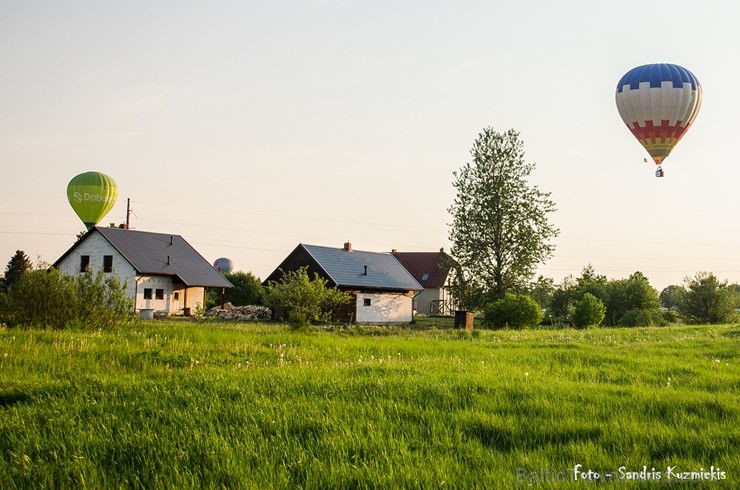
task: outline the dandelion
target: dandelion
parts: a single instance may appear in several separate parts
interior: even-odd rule
[[[529,373],[527,372],[525,372],[524,375],[526,379],[528,379]]]

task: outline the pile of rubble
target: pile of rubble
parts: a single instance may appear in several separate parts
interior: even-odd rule
[[[272,313],[269,308],[262,306],[234,306],[229,303],[225,303],[222,308],[220,307],[215,307],[208,310],[205,315],[209,317],[216,317],[222,319],[244,321],[269,320],[271,319]]]

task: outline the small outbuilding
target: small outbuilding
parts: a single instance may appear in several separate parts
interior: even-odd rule
[[[342,248],[300,244],[287,256],[274,272],[267,277],[263,284],[280,280],[284,272],[296,271],[302,267],[307,267],[309,276],[313,277],[315,273],[327,281],[327,285],[348,292],[352,295],[352,301],[349,305],[334,312],[334,320],[349,323],[380,324],[395,324],[410,323],[413,319],[413,297],[424,289],[391,253],[382,253],[353,250],[351,243],[347,241]]]
[[[169,315],[188,314],[205,305],[206,288],[231,288],[231,284],[180,235],[147,232],[122,228],[93,227],[85,234],[52,265],[64,274],[73,275],[90,270],[114,275],[121,283],[126,285],[126,294],[134,300],[135,312]]]

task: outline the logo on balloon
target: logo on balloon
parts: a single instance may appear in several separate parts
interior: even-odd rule
[[[73,199],[77,202],[82,202],[83,200],[82,195],[78,192],[74,192],[73,197]]]

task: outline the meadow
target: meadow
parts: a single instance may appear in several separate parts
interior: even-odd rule
[[[290,332],[284,325],[143,321],[128,330],[98,332],[0,329],[0,488],[452,488],[583,487],[614,482],[621,488],[643,488],[684,483],[686,477],[708,489],[740,487],[740,371],[738,355],[739,325],[583,330],[457,331],[431,321],[410,327],[316,327],[304,332]]]

